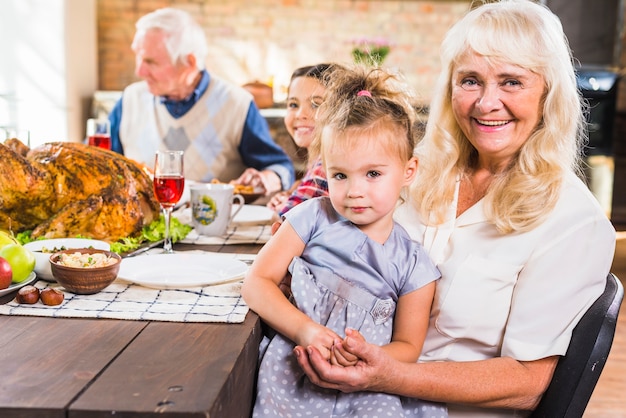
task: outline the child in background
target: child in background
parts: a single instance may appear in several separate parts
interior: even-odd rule
[[[330,64],[319,64],[314,66],[308,66],[299,68],[293,72],[288,89],[287,106],[287,112],[284,119],[286,129],[298,146],[307,149],[312,144],[315,126],[315,118],[317,110],[321,104],[325,93],[325,80]],[[277,219],[293,207],[306,200],[315,197],[328,195],[328,187],[324,171],[319,159],[309,160],[307,170],[302,179],[294,184],[290,190],[276,193],[266,206],[274,211]]]
[[[333,68],[325,99],[319,110],[316,138],[310,149],[314,156],[320,156],[328,180],[329,196],[309,199],[287,212],[282,225],[258,254],[244,281],[242,295],[247,303],[276,333],[261,356],[254,417],[296,417],[309,412],[310,416],[357,417],[361,416],[420,417],[441,417],[447,415],[445,407],[438,404],[381,393],[365,392],[347,393],[321,388],[311,383],[301,370],[292,352],[295,345],[317,347],[331,363],[347,367],[357,364],[358,359],[343,347],[342,340],[350,329],[359,330],[369,342],[380,344],[397,359],[408,362],[417,362],[426,332],[438,271],[419,243],[411,240],[405,230],[393,221],[393,213],[403,188],[411,183],[417,170],[417,161],[413,154],[415,143],[415,114],[407,88],[393,75],[381,70],[357,66],[352,69],[337,67]],[[277,286],[288,272],[291,276],[292,304]]]

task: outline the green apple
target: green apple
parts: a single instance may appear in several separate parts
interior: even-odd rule
[[[35,255],[28,249],[19,244],[9,244],[0,248],[0,256],[8,261],[11,266],[13,272],[12,281],[18,283],[26,280],[35,267]]]
[[[0,248],[10,244],[16,244],[19,242],[8,232],[0,230]]]

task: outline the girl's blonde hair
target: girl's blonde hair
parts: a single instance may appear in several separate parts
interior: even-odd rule
[[[393,135],[385,135],[389,141],[388,147],[399,155],[402,160],[407,160],[412,157],[417,138],[416,117],[413,94],[399,74],[394,74],[382,68],[362,65],[344,66],[335,64],[325,72],[326,96],[317,113],[315,138],[309,149],[311,158],[323,157],[323,151],[329,145],[321,133],[330,130],[334,133],[332,146],[343,146],[335,141],[351,141],[358,140],[358,136],[344,134],[352,131],[375,133],[392,131]],[[379,138],[378,135],[370,136]]]
[[[545,82],[540,122],[509,167],[494,179],[484,199],[486,216],[502,233],[529,230],[542,221],[556,205],[565,173],[572,170],[581,176],[580,165],[583,145],[586,140],[585,107],[577,87],[573,58],[559,19],[546,7],[528,0],[502,0],[495,3],[484,4],[472,10],[447,33],[441,48],[442,70],[433,96],[424,140],[418,144],[416,151],[420,164],[417,177],[411,188],[412,197],[419,210],[431,224],[441,223],[453,198],[457,178],[466,174],[473,168],[477,158],[477,152],[462,132],[454,116],[451,103],[452,75],[458,61],[469,53],[476,53],[496,63],[512,64],[541,75]]]

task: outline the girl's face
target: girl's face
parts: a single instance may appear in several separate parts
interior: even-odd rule
[[[287,101],[287,114],[285,115],[284,122],[287,130],[294,140],[297,145],[304,148],[308,148],[313,139],[313,134],[315,126],[315,114],[322,101],[325,90],[320,82],[316,78],[301,76],[292,80],[289,89]]]
[[[385,145],[398,140],[396,133],[381,129],[365,131],[350,128],[342,133],[342,137],[335,140],[335,132],[327,127],[322,131],[322,140],[326,145],[323,151],[323,157],[328,180],[329,196],[336,211],[356,225],[365,233],[379,242],[384,243],[389,235],[393,221],[392,216],[402,188],[410,183],[416,174],[417,161],[414,157],[407,161],[400,157],[399,153],[391,147]]]
[[[464,134],[479,153],[479,160],[490,165],[506,165],[519,150],[537,127],[542,117],[542,100],[544,93],[544,80],[542,76],[520,67],[508,64],[488,62],[486,58],[474,53],[469,53],[458,62],[453,73],[452,88],[452,105],[456,120]]]

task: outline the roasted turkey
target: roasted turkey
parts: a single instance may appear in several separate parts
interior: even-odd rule
[[[17,232],[32,230],[32,237],[59,238],[81,236],[113,242],[125,237],[136,236],[143,227],[159,217],[159,205],[154,196],[150,178],[139,164],[115,152],[79,143],[65,142],[52,142],[30,149],[17,139],[11,139],[0,145],[0,228]]]

